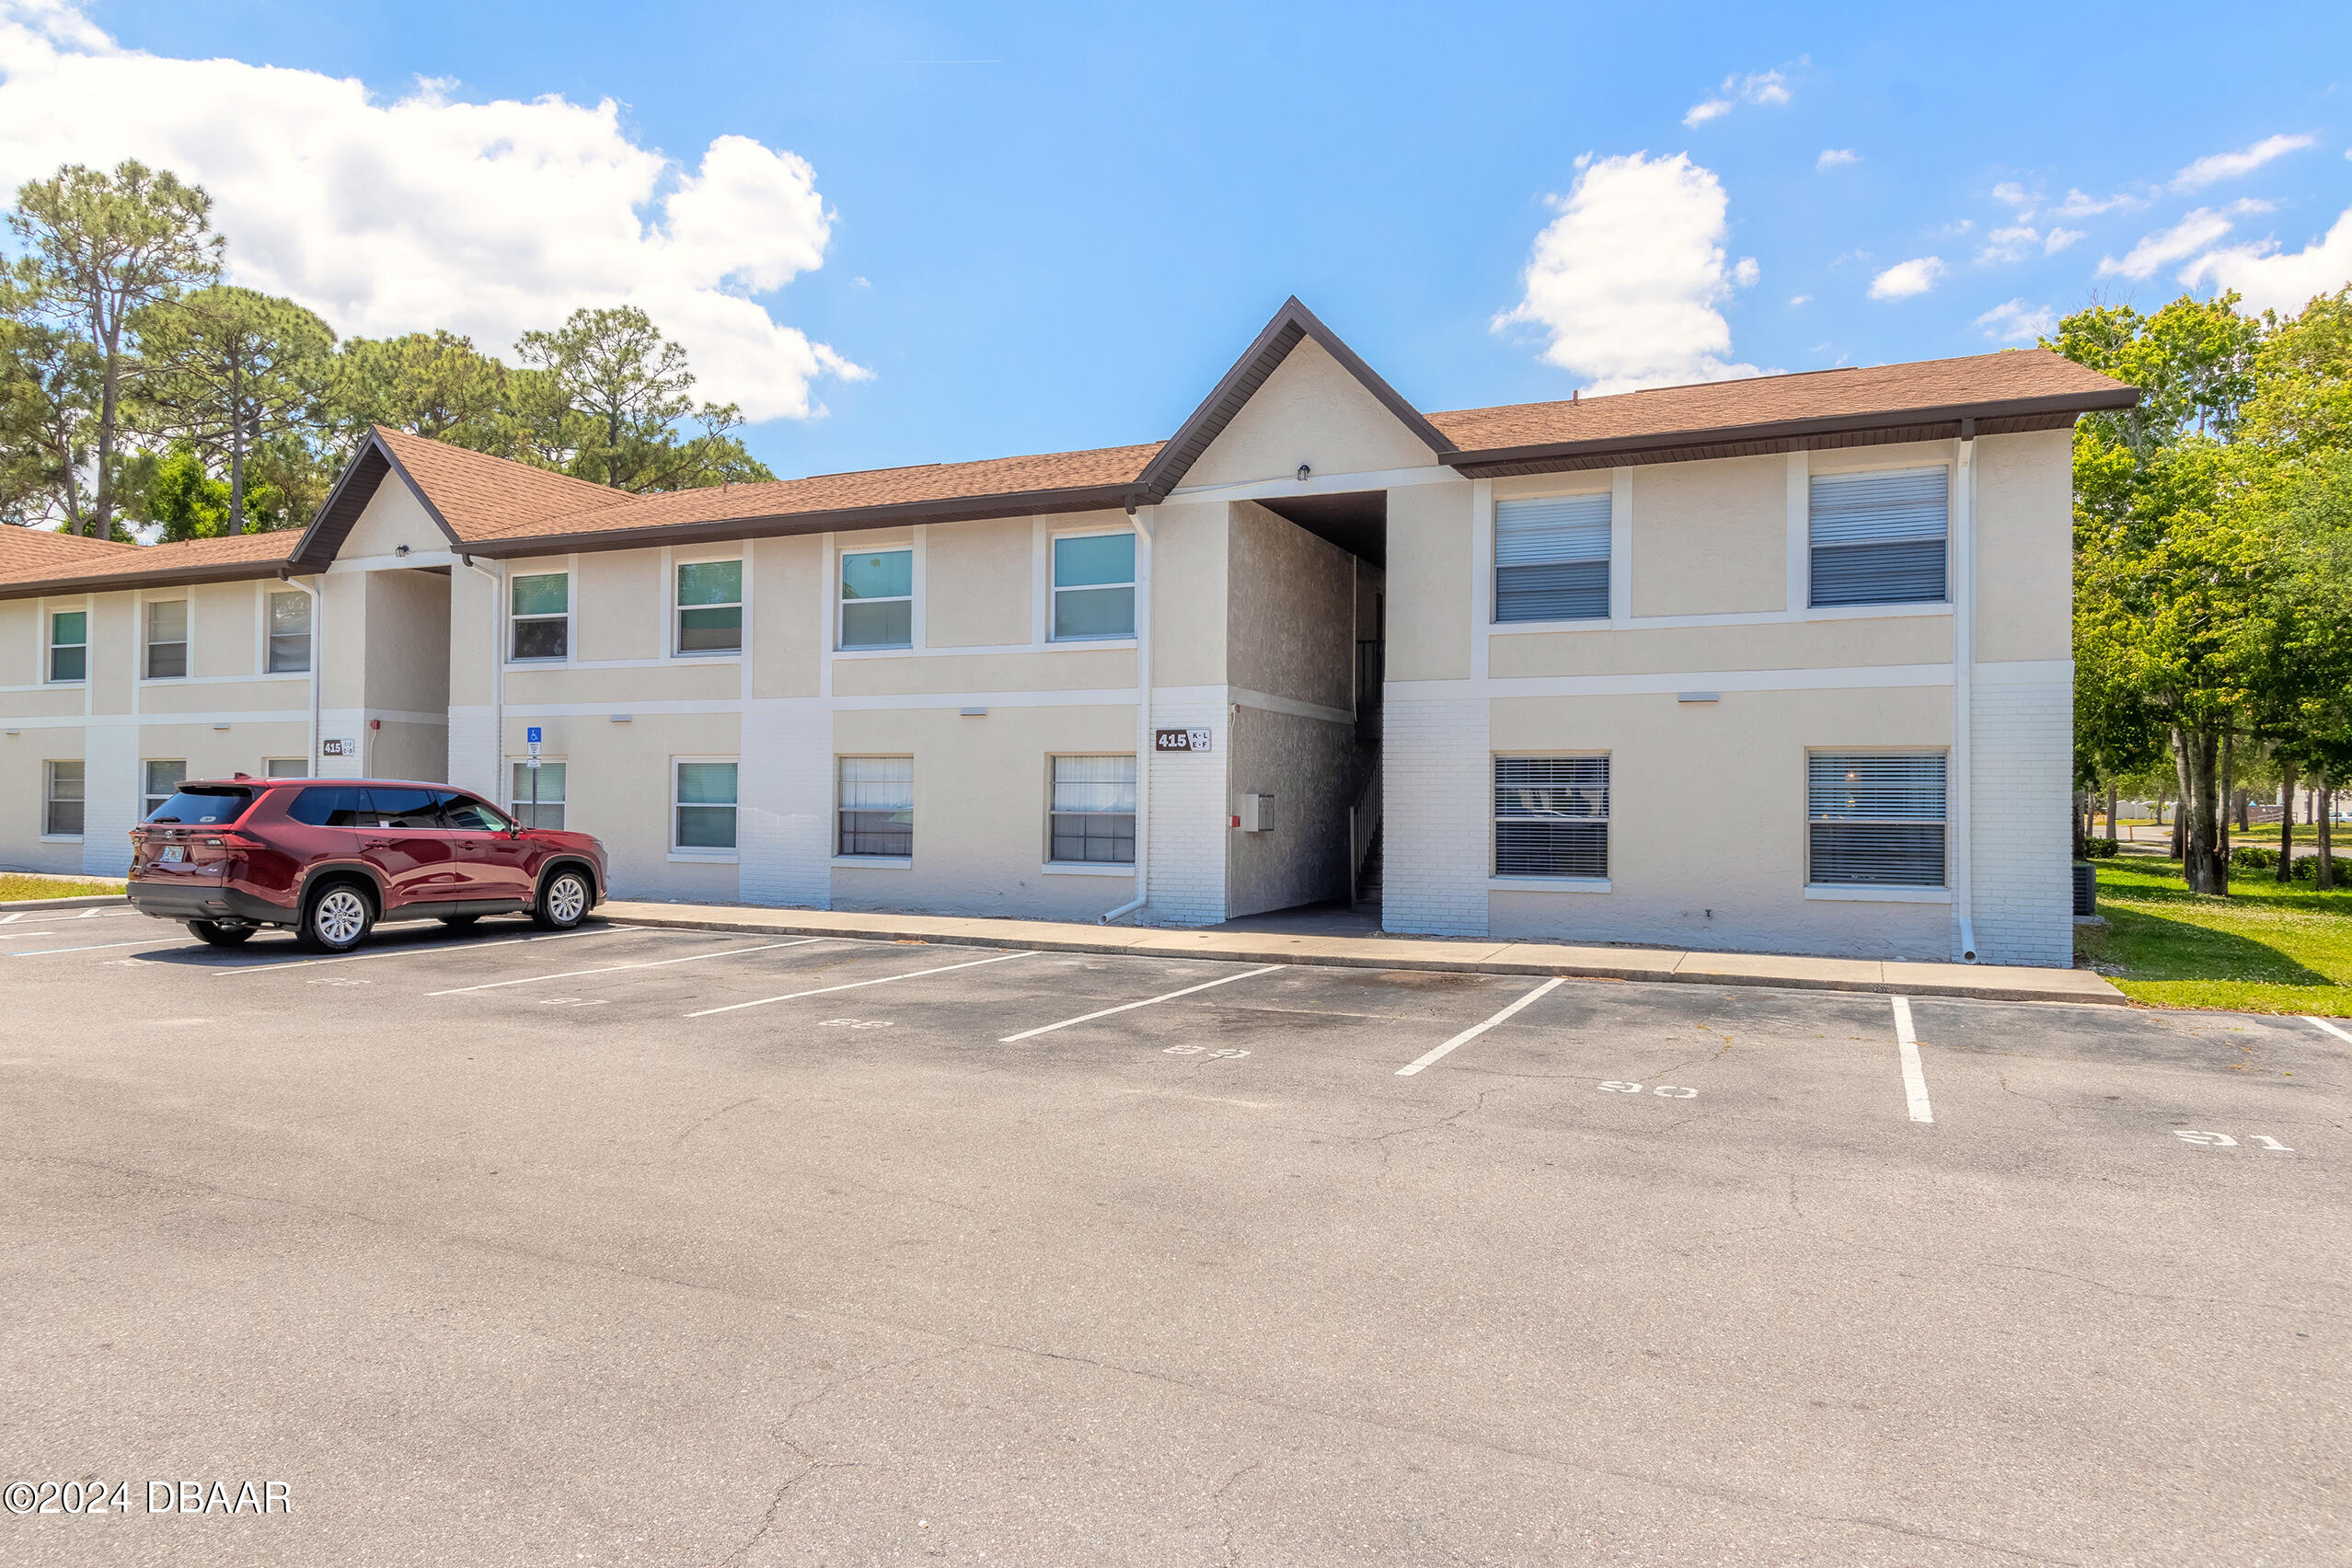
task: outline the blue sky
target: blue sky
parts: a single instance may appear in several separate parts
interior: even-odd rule
[[[2352,229],[2322,240],[2352,204],[2352,7],[2246,7],[2218,28],[2208,7],[1762,8],[1607,6],[658,7],[608,6],[99,4],[0,4],[56,58],[45,90],[20,46],[0,56],[0,178],[136,149],[225,191],[223,225],[251,282],[306,297],[346,332],[458,323],[483,341],[574,294],[635,291],[632,265],[667,272],[633,297],[674,307],[709,389],[767,413],[747,439],[781,475],[1150,440],[1171,430],[1286,294],[1297,293],[1411,399],[1432,409],[1564,397],[1571,389],[1985,352],[2093,294],[2153,306],[2180,293],[2182,269],[2283,301],[2352,280]],[[634,221],[698,240],[583,239],[550,260],[525,232],[468,256],[468,207],[425,222],[438,192],[554,122],[517,107],[511,135],[457,110],[555,96],[583,110],[616,100],[608,132],[546,133],[644,182]],[[58,128],[39,92],[90,94],[93,81],[138,101],[101,129]],[[253,122],[346,151],[264,179],[271,150],[236,145]],[[594,190],[531,221],[573,236],[605,234]],[[416,96],[420,77],[442,84],[396,131],[330,128]],[[778,329],[755,361],[729,325],[747,291]],[[356,78],[375,107],[298,108],[320,78]],[[165,63],[225,59],[277,72],[159,75]],[[660,202],[700,179],[694,216]],[[439,150],[398,168],[403,137]]]

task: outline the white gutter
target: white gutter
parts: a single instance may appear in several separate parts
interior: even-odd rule
[[[1963,420],[1954,468],[1959,493],[1955,498],[1954,513],[1961,535],[1954,553],[1954,736],[1949,794],[1953,824],[1953,865],[1951,879],[1954,915],[1958,927],[1960,961],[1973,964],[1978,958],[1973,928],[1972,885],[1973,807],[1971,783],[1972,695],[1977,586],[1977,497],[1974,420]]]
[[[504,751],[503,698],[503,641],[506,606],[503,563],[499,561],[496,571],[478,564],[470,555],[459,555],[463,565],[488,579],[494,590],[490,641],[493,751],[490,781],[492,801],[511,800]]]
[[[1135,885],[1136,897],[1098,917],[1101,925],[1140,909],[1148,901],[1149,787],[1152,756],[1151,584],[1152,528],[1155,508],[1146,507],[1133,514],[1137,544],[1136,573],[1136,818]]]

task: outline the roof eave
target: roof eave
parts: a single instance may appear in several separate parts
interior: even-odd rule
[[[295,563],[289,557],[267,559],[213,563],[198,566],[160,568],[145,571],[0,584],[0,600],[30,598],[97,592],[127,591],[157,586],[179,586],[272,578],[286,575]]]
[[[1811,440],[1948,426],[1955,436],[1964,421],[2066,421],[2085,412],[2130,408],[2139,399],[2138,388],[2120,386],[2109,389],[1854,414],[1831,415],[1730,426],[1702,426],[1637,435],[1456,451],[1440,455],[1438,461],[1470,477],[1493,477],[1485,471],[1507,465],[1526,473],[1525,465],[1585,463],[1599,456],[1650,455],[1648,461],[1668,460],[1665,455],[1689,448],[1696,457],[1702,449],[1766,443],[1802,444]]]

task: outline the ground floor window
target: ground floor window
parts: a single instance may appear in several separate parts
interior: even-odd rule
[[[912,853],[913,769],[911,756],[847,757],[838,758],[838,855],[910,858]]]
[[[1132,755],[1055,756],[1051,760],[1050,858],[1052,861],[1132,864],[1136,858],[1136,759]]]
[[[1599,879],[1608,876],[1609,759],[1606,755],[1493,758],[1493,874],[1497,876]]]
[[[152,816],[178,790],[187,774],[185,760],[150,759],[144,764],[144,787],[142,819]]]
[[[303,758],[271,758],[265,761],[265,777],[271,778],[294,778],[310,777],[310,770],[306,760]]]
[[[738,765],[734,760],[676,760],[674,772],[674,850],[688,852],[732,851],[737,847]]]
[[[51,760],[44,766],[44,835],[52,836],[79,836],[84,834],[85,808],[85,762],[77,760]]]
[[[1947,758],[1944,753],[1814,753],[1807,759],[1808,882],[1815,884],[1941,887],[1946,884]]]
[[[565,763],[543,761],[535,771],[526,762],[513,764],[510,814],[525,828],[564,829],[567,774]],[[726,843],[732,847],[733,841],[731,835]],[[729,790],[729,801],[732,801],[732,790]]]

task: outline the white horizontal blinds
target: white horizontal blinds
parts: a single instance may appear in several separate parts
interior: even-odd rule
[[[146,674],[148,678],[182,678],[188,674],[188,605],[185,600],[149,603]]]
[[[268,594],[268,671],[272,674],[307,672],[310,667],[311,605],[308,594],[296,591]]]
[[[1610,494],[1599,494],[1498,502],[1494,506],[1495,622],[1608,617],[1609,612]]]
[[[1811,605],[1817,605],[1939,602],[1947,599],[1948,472],[1943,467],[1931,468],[1813,477],[1810,494]]]
[[[77,759],[46,762],[44,834],[52,836],[78,836],[84,835],[85,814],[85,762]]]
[[[838,758],[838,855],[910,858],[912,850],[912,758],[908,756],[859,757]]]
[[[526,762],[512,763],[510,814],[526,828],[564,829],[567,787],[567,765],[559,762],[543,762],[535,769]],[[681,804],[698,803],[687,801],[682,790]]]
[[[1608,874],[1608,825],[1609,814],[1609,759],[1606,756],[1499,757],[1493,760],[1494,875],[1500,876],[1605,878]]]
[[[1135,859],[1136,775],[1136,758],[1131,755],[1059,756],[1052,758],[1051,840],[1050,857],[1054,861],[1132,864]]]
[[[1816,754],[1808,757],[1807,804],[1810,859],[1808,879],[1812,883],[1941,887],[1946,884],[1947,756],[1942,753]]]

